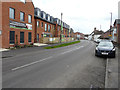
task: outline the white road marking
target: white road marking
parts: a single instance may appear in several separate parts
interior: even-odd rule
[[[27,67],[34,64],[44,61],[48,59],[51,59],[52,57],[52,56],[38,61],[36,61],[28,64],[22,65],[24,66],[17,67],[11,70],[13,71],[23,68]]]
[[[34,64],[36,64],[47,60],[53,58],[53,56],[50,56],[50,57],[37,61],[27,64],[24,65],[19,67],[13,68],[12,71],[13,71],[23,68],[30,66]],[[64,55],[63,54],[71,52],[81,48],[85,46],[81,46],[79,47],[78,47],[74,49],[61,53],[60,55]],[[57,56],[57,55],[56,54],[56,56]]]
[[[61,53],[61,55],[74,51],[83,47],[85,46],[79,46],[81,47],[76,47],[78,48],[74,49]]]

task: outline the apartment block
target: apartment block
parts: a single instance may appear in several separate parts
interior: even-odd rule
[[[19,0],[9,0],[6,2],[1,2],[2,4],[2,14],[1,12],[2,16],[0,17],[0,21],[2,18],[2,24],[1,22],[2,27],[0,33],[1,31],[2,39],[2,48],[6,48],[13,47],[16,45],[28,45],[34,42],[34,6],[32,0],[21,0],[23,1]]]
[[[46,14],[43,10],[42,12],[39,8],[35,8],[34,19],[35,17],[35,34],[34,32],[35,36],[35,42],[39,42],[38,43],[42,41],[40,40],[44,37],[54,37],[55,31],[55,25],[53,21],[54,20],[53,17],[48,14]]]

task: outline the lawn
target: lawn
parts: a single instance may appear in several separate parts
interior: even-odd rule
[[[74,42],[66,43],[54,46],[44,47],[46,49],[51,49],[56,48],[63,47],[74,44],[79,43],[80,43],[80,41],[76,41]]]

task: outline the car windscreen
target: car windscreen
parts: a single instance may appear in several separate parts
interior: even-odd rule
[[[112,42],[101,42],[101,44],[100,42],[98,46],[101,47],[113,47],[113,46]]]

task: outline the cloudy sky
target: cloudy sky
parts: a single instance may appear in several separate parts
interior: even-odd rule
[[[67,23],[70,27],[74,29],[75,32],[79,31],[85,34],[90,34],[93,30],[95,26],[99,30],[101,25],[101,29],[104,31],[108,30],[110,26],[110,19],[111,15],[110,12],[114,13],[113,14],[113,24],[116,18],[117,20],[118,16],[118,4],[119,0],[33,0],[34,6],[39,8],[43,11],[44,11],[52,16],[56,18],[61,18],[61,11],[63,14],[63,21]]]

